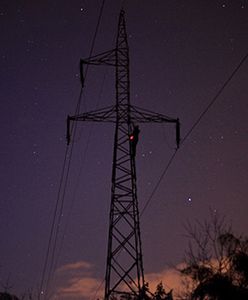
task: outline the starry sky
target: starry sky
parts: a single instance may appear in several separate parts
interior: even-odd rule
[[[62,169],[66,146],[66,118],[68,114],[73,115],[80,90],[79,59],[88,57],[102,1],[98,0],[50,1],[31,0],[13,1],[2,0],[0,4],[0,43],[1,145],[0,166],[1,186],[0,209],[0,280],[1,288],[8,283],[10,291],[18,295],[30,289],[37,292],[40,281]],[[93,53],[98,54],[114,47],[119,12],[121,7],[125,8],[130,55],[131,103],[176,118],[180,118],[182,139],[185,136],[248,51],[248,0],[201,1],[163,0],[124,1],[112,0],[105,3]],[[248,84],[248,61],[245,61],[235,76],[184,142],[141,217],[141,231],[145,274],[161,274],[167,269],[182,262],[187,243],[184,226],[186,222],[209,217],[210,211],[226,216],[237,233],[247,234],[248,139],[247,106]],[[65,229],[63,242],[56,257],[56,270],[53,277],[52,299],[73,299],[92,298],[95,290],[104,277],[107,245],[108,218],[114,127],[109,125],[79,123],[66,192],[62,223]],[[141,130],[136,159],[140,211],[144,207],[175,149],[175,131],[173,126],[157,124],[151,125],[140,125]],[[114,79],[114,69],[89,67],[82,102],[81,112],[111,105],[115,102]]]

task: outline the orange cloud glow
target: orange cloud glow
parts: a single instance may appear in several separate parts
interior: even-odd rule
[[[56,273],[56,284],[57,288],[52,298],[54,300],[79,300],[85,299],[90,300],[90,299],[94,300],[98,298],[102,298],[103,292],[103,281],[97,278],[93,275],[94,271],[94,266],[88,262],[82,261],[77,262],[65,265],[59,268]]]
[[[173,290],[173,295],[176,300],[176,296],[184,291],[183,279],[182,277],[176,269],[182,268],[183,264],[180,264],[175,267],[177,268],[164,268],[162,271],[154,273],[149,273],[145,274],[145,279],[147,283],[148,281],[150,291],[155,293],[156,287],[160,282],[162,282],[166,292],[169,292],[172,288]]]
[[[55,293],[52,299],[55,300],[80,300],[84,299],[91,300],[102,299],[104,292],[104,282],[102,278],[96,278],[94,275],[94,266],[88,262],[80,261],[74,263],[68,264],[61,267],[57,270],[57,288]],[[183,292],[182,278],[179,273],[173,268],[166,268],[160,272],[149,273],[145,274],[145,279],[149,284],[149,288],[151,292],[155,291],[158,284],[162,282],[167,293],[173,288],[173,293],[175,300],[177,294]],[[183,266],[183,264],[177,266],[178,269]]]

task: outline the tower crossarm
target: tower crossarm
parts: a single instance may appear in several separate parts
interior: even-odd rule
[[[130,98],[129,55],[128,38],[126,30],[125,17],[125,12],[121,10],[119,18],[116,45],[114,49],[85,59],[80,59],[80,72],[82,87],[84,87],[85,77],[87,70],[84,66],[92,65],[99,66],[112,66],[115,71],[115,79],[116,103],[115,105],[83,113],[77,113],[73,116],[68,116],[67,121],[67,142],[70,143],[70,137],[73,130],[71,123],[79,121],[104,123],[114,123],[115,125],[111,188],[111,199],[109,217],[109,226],[107,260],[105,278],[105,283],[104,300],[121,300],[125,299],[134,300],[145,300],[145,286],[142,250],[139,217],[139,212],[137,192],[137,183],[135,158],[136,156],[136,148],[139,138],[140,129],[138,125],[146,123],[171,123],[176,125],[176,136],[177,146],[179,146],[180,138],[180,124],[178,119],[173,118],[141,108],[131,105]]]
[[[159,113],[153,112],[149,110],[137,107],[132,105],[130,108],[130,111],[132,120],[138,123],[164,123],[162,122],[171,123],[175,123],[179,120],[178,119],[172,118],[165,115]]]
[[[177,148],[179,148],[180,140],[180,123],[178,117],[177,119],[169,117],[159,113],[153,112],[149,110],[137,107],[132,105],[130,108],[131,119],[133,123],[174,123],[176,126],[176,138]]]
[[[116,121],[116,106],[114,105],[115,106],[111,106],[96,110],[87,112],[80,114],[72,116],[68,116],[67,119],[67,144],[71,143],[70,142],[71,132],[71,122],[76,121],[96,122],[115,123]]]
[[[85,121],[102,122],[106,122],[115,123],[116,119],[116,110],[115,106],[111,106],[100,109],[83,113],[78,115],[72,116],[68,116],[68,119],[71,121]]]
[[[102,65],[107,66],[118,67],[123,67],[123,66],[120,61],[118,64],[117,59],[116,59],[118,55],[120,56],[124,56],[125,58],[125,48],[123,48],[119,47],[117,50],[117,48],[107,51],[101,53],[84,59],[80,59],[80,74],[82,86],[84,87],[84,82],[85,78],[84,71],[84,65],[91,65],[100,66]]]
[[[84,65],[95,65],[100,66],[98,65],[112,66],[116,66],[116,49],[111,50],[101,53],[94,56],[89,57],[85,59],[80,59],[80,75],[82,87],[84,87],[85,76],[84,73]]]
[[[84,64],[99,65],[106,65],[115,66],[116,64],[116,49],[114,49],[112,50],[106,51],[101,53],[94,56],[89,57],[85,59],[81,59],[80,61],[80,65]]]
[[[177,147],[179,147],[180,139],[180,124],[179,119],[172,118],[162,114],[150,111],[146,109],[140,108],[136,106],[130,105],[130,118],[133,123],[174,123],[176,126],[176,137]],[[71,125],[70,125],[72,121],[78,121],[95,122],[116,123],[116,111],[117,109],[115,104],[114,106],[110,106],[96,110],[91,111],[80,114],[73,116],[67,116],[67,143],[70,144],[71,129]],[[128,115],[125,113],[129,110],[124,108],[124,114],[120,123],[126,123],[128,120]]]
[[[178,123],[179,119],[172,118],[165,115],[131,105],[130,108],[130,117],[133,122],[138,123]],[[103,108],[87,112],[72,116],[68,116],[68,121],[86,121],[101,122],[116,123],[116,105]],[[124,122],[125,124],[127,121],[127,115],[123,114],[120,123]],[[127,111],[124,106],[123,112]]]

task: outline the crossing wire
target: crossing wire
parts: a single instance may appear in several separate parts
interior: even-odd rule
[[[67,145],[65,153],[61,175],[59,184],[59,188],[54,209],[52,221],[45,258],[41,277],[41,281],[39,289],[38,300],[44,294],[43,289],[45,278],[48,270],[48,275],[46,285],[46,289],[48,288],[51,277],[52,270],[53,270],[55,254],[60,224],[63,210],[64,204],[65,193],[69,175],[70,167],[71,160],[73,151],[73,142],[69,153],[69,146]],[[105,3],[105,0],[103,0],[101,6],[99,14],[97,21],[96,29],[94,34],[90,50],[89,57],[92,56],[93,51],[95,46],[95,43],[100,24],[102,16]],[[83,93],[83,89],[81,86],[80,92],[75,111],[75,115],[79,114],[82,100]],[[77,127],[76,124],[72,127],[72,131],[73,141],[75,136]],[[49,257],[51,252],[52,242],[53,246],[51,257],[50,268],[48,269]],[[87,64],[85,74],[85,80],[88,72],[88,66]],[[67,162],[68,152],[69,154],[69,160],[67,164]],[[62,199],[60,205],[61,194],[62,190]],[[54,243],[53,242],[53,238],[55,234]],[[59,210],[59,216],[58,213],[58,208]],[[64,181],[64,186],[62,185]]]
[[[231,74],[223,84],[216,94],[212,99],[193,124],[189,130],[181,141],[180,146],[182,146],[189,137],[193,131],[199,124],[202,119],[207,113],[217,100],[224,90],[228,85],[239,70],[243,64],[244,64],[248,57],[248,52],[241,60],[237,66],[233,71]],[[153,189],[142,210],[141,211],[140,216],[141,218],[147,208],[151,202],[162,181],[167,173],[178,152],[180,148],[175,150],[170,159],[166,165],[155,186]],[[92,299],[93,300],[101,288],[104,282],[104,279],[103,279],[96,290]]]
[[[78,188],[79,184],[79,180],[81,176],[83,168],[84,162],[85,164],[86,156],[88,151],[90,139],[93,131],[93,126],[92,124],[89,130],[89,133],[86,140],[85,147],[82,157],[82,160],[79,172],[77,176],[77,181],[74,189],[72,195],[72,199],[71,203],[67,217],[65,221],[65,225],[62,233],[60,234],[62,235],[60,243],[58,247],[58,250],[56,254],[56,258],[54,262],[54,264],[53,271],[57,268],[59,260],[61,256],[62,250],[64,243],[65,236],[69,226],[69,219],[70,219],[75,200],[76,196],[76,192]],[[101,98],[102,98],[103,89],[106,78],[106,72],[105,72],[102,83],[97,103],[95,109],[97,109]],[[73,135],[73,137],[72,142],[74,147],[74,142],[75,140]],[[93,49],[90,51],[90,55],[92,55]],[[86,71],[87,73],[87,68]]]
[[[193,124],[192,126],[181,141],[180,146],[182,146],[189,137],[193,131],[199,124],[202,119],[218,99],[219,97],[237,73],[243,64],[244,64],[248,57],[248,52],[241,60],[231,74],[226,80],[216,94],[212,99],[207,106],[202,112]],[[141,217],[147,208],[153,198],[154,195],[158,189],[164,177],[167,173],[169,168],[174,160],[178,151],[180,148],[174,152],[159,178],[157,183],[153,189],[141,212]]]
[[[247,53],[222,86],[215,96],[210,102],[203,112],[202,112],[198,118],[184,137],[181,142],[181,145],[186,141],[191,134],[193,130],[197,127],[201,120],[217,100],[227,86],[247,59],[248,53]],[[52,241],[53,233],[55,225],[60,196],[60,192],[61,190],[64,177],[66,163],[66,159],[68,154],[68,146],[66,150],[61,179],[60,182],[58,197],[56,202],[53,220],[50,234],[48,244],[46,255],[45,262],[42,274],[42,278],[39,293],[39,300],[41,294],[48,262],[49,255]],[[164,177],[167,173],[169,168],[174,160],[178,151],[176,150],[171,157],[164,170],[160,176],[158,181],[153,190],[150,196],[146,202],[142,210],[141,215],[142,216],[144,212],[147,208],[160,185]],[[105,0],[102,3],[102,4],[97,24],[97,27],[94,36],[92,45],[89,56],[91,56],[93,51],[96,37],[100,22],[105,1]],[[76,108],[76,115],[80,111],[81,95]],[[70,163],[66,174],[66,183],[67,181],[70,167]],[[60,223],[61,217],[62,214],[60,212],[58,224]],[[75,136],[76,129],[76,124],[73,132]],[[56,235],[57,237],[58,230],[59,226],[57,226]],[[86,77],[88,70],[88,64],[87,67],[85,77]],[[72,155],[72,150],[69,156],[70,156],[69,163]],[[65,189],[64,187],[63,197],[64,199]],[[53,248],[56,249],[56,241]],[[63,208],[63,199],[61,208]],[[82,88],[80,93],[82,95]],[[53,263],[52,261],[51,265],[52,267]]]
[[[65,195],[69,174],[73,150],[73,142],[70,150],[67,144],[64,157],[62,170],[60,179],[59,183],[59,187],[57,195],[55,207],[53,215],[52,224],[50,232],[48,244],[45,259],[45,261],[42,273],[42,277],[40,286],[38,299],[40,299],[40,296],[45,294],[45,298],[46,300],[46,295],[44,291],[47,291],[49,286],[52,269],[53,269],[55,253],[57,242],[61,220],[64,205]],[[76,109],[77,112],[80,106],[79,105],[83,90],[81,87],[79,97]],[[75,136],[77,130],[74,130],[73,137]],[[50,256],[50,268],[48,265],[49,263],[49,258]],[[47,273],[47,278],[45,283],[44,281]],[[43,285],[45,287],[43,290]],[[49,271],[48,268],[49,267]]]
[[[65,225],[64,230],[63,230],[60,244],[58,247],[58,252],[56,256],[56,260],[54,264],[54,268],[55,270],[57,266],[61,255],[65,237],[67,231],[69,226],[69,220],[71,216],[72,211],[76,197],[76,193],[79,185],[79,181],[83,170],[83,166],[85,162],[89,144],[93,129],[93,124],[90,128],[89,134],[88,134],[85,145],[86,145],[82,156],[82,160],[78,175],[77,176],[77,180],[72,195],[72,200],[70,205],[69,210],[67,217],[65,221]],[[98,100],[96,107],[98,107],[99,101],[102,96],[102,92],[104,83],[105,82],[106,74],[105,75],[103,79],[102,86]]]

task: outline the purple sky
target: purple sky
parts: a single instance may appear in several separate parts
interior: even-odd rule
[[[5,285],[8,280],[12,287],[11,292],[18,294],[31,288],[36,290],[40,281],[66,145],[65,136],[67,114],[73,114],[80,90],[79,69],[79,59],[88,56],[102,0],[48,1],[12,1],[2,0],[0,6],[0,55],[1,131],[2,135],[0,172],[1,180],[0,219],[0,285]],[[248,51],[248,2],[239,0],[221,1],[133,0],[123,2],[126,16],[130,53],[131,103],[180,119],[183,138],[235,68]],[[248,61],[246,61],[236,75],[182,146],[141,219],[141,228],[145,273],[159,273],[169,265],[180,263],[187,245],[184,228],[185,222],[209,217],[210,209],[226,216],[238,233],[247,234],[248,140],[247,104],[248,86]],[[112,154],[114,126],[110,125],[95,125],[79,123],[65,203],[63,225],[68,223],[65,239],[58,261],[59,267],[84,261],[84,267],[95,266],[91,272],[92,278],[102,279],[105,272]],[[141,211],[144,206],[173,152],[175,146],[174,127],[169,125],[141,125],[140,139],[137,150],[138,197]],[[89,68],[81,112],[114,104],[114,70],[104,68]],[[106,1],[94,51],[94,55],[113,48],[121,1]]]

